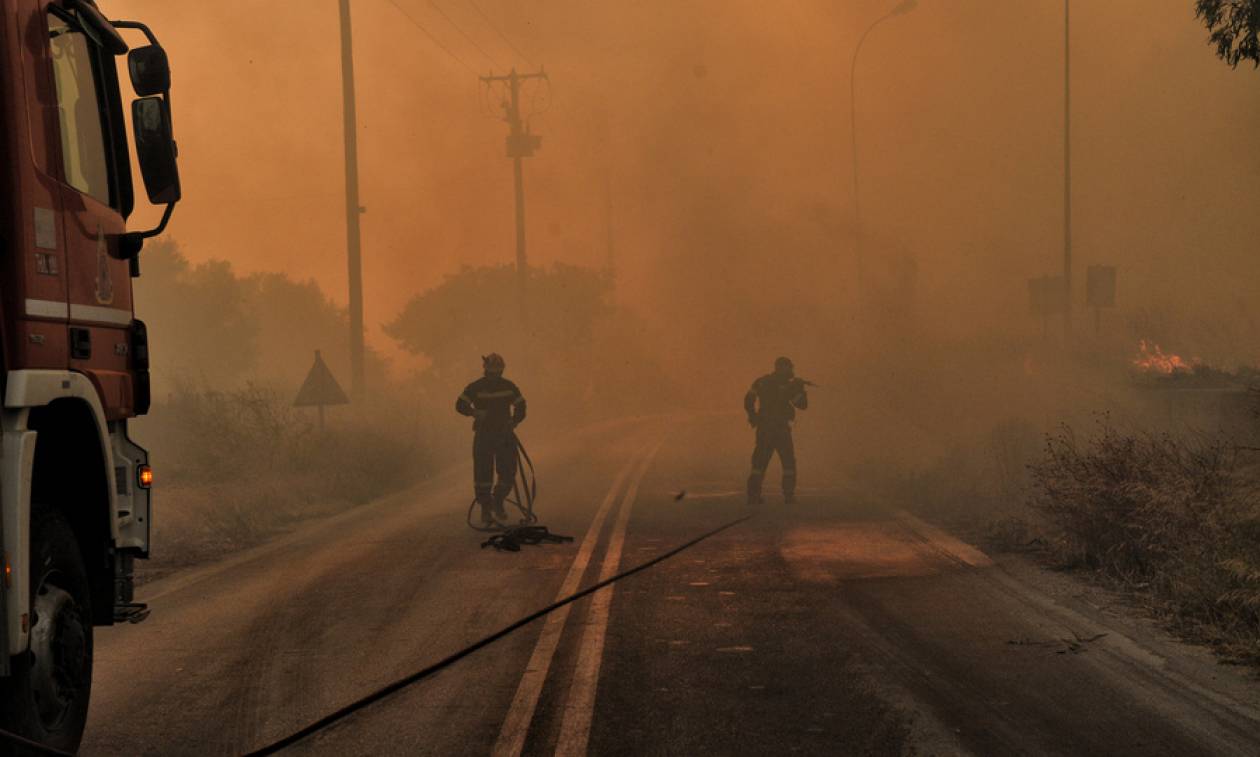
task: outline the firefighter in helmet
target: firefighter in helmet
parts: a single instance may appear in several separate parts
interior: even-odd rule
[[[455,403],[456,412],[474,418],[473,460],[475,493],[484,525],[491,525],[497,520],[505,523],[506,515],[503,505],[514,484],[517,472],[517,440],[514,430],[526,417],[526,402],[518,387],[503,376],[505,361],[497,352],[483,357],[484,376],[468,385]]]
[[[762,504],[762,485],[768,464],[774,453],[778,453],[782,469],[782,488],[786,504],[794,504],[797,474],[795,454],[791,428],[797,409],[806,410],[808,403],[804,380],[795,377],[793,363],[788,357],[780,357],[775,362],[774,372],[758,378],[744,397],[744,405],[750,425],[754,426],[756,438],[747,490],[749,504]]]

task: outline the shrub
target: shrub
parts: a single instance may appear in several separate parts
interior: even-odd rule
[[[248,383],[242,389],[223,391],[180,386],[136,424],[136,438],[150,449],[158,475],[155,532],[156,561],[150,569],[160,574],[181,564],[200,562],[260,541],[304,518],[330,514],[374,500],[414,483],[432,469],[432,455],[421,432],[419,405],[403,397],[382,401],[379,406],[331,408],[323,431],[311,410],[292,407],[290,396],[260,385]]]
[[[155,454],[161,456],[168,478],[187,483],[218,481],[229,475],[237,477],[301,475],[315,477],[332,484],[327,494],[356,503],[369,500],[404,483],[417,469],[416,460],[422,453],[418,436],[408,433],[400,417],[335,408],[329,409],[330,422],[322,432],[311,413],[295,407],[277,391],[247,382],[243,389],[223,391],[180,388],[153,412]]]
[[[1144,590],[1183,628],[1202,638],[1225,643],[1235,655],[1260,661],[1260,511],[1257,507],[1256,469],[1242,458],[1245,453],[1223,439],[1206,437],[1190,438],[1117,431],[1104,421],[1098,434],[1082,443],[1068,427],[1047,439],[1044,459],[1030,468],[1035,486],[1032,504],[1057,528],[1058,553],[1070,563],[1084,564],[1131,587]]]

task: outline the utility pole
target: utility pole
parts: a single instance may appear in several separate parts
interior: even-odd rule
[[[1070,51],[1070,0],[1064,0],[1064,72],[1064,215],[1064,304],[1064,327],[1065,339],[1070,337],[1072,330],[1072,226],[1071,164]]]
[[[605,172],[605,188],[606,244],[606,269],[611,276],[616,274],[616,258],[614,218],[611,173]]]
[[[533,155],[541,146],[541,137],[530,133],[528,125],[522,123],[519,100],[520,84],[529,79],[548,79],[545,71],[519,74],[514,67],[507,75],[496,76],[492,75],[480,77],[481,81],[488,85],[498,82],[507,82],[511,96],[504,103],[505,117],[510,129],[506,142],[506,153],[514,162],[515,212],[516,226],[516,264],[518,280],[518,295],[520,299],[522,316],[525,317],[525,293],[528,276],[526,249],[525,212],[522,159]]]
[[[357,158],[357,127],[354,78],[351,21],[349,0],[339,0],[343,86],[343,124],[345,148],[345,179],[350,341],[351,385],[353,398],[360,401],[364,395],[364,338],[360,228],[360,216],[364,209],[360,207]]]
[[[854,244],[858,289],[856,302],[860,313],[863,308],[863,300],[866,296],[865,286],[864,232],[859,188],[857,120],[856,74],[859,55],[868,36],[883,22],[895,16],[906,14],[915,9],[918,0],[904,0],[873,22],[861,36],[854,49],[850,69],[850,88],[851,144]]]

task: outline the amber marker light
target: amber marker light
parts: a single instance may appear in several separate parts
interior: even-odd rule
[[[9,561],[7,553],[4,553],[4,587],[7,589],[11,588],[12,584],[12,567]]]
[[[138,467],[137,472],[138,481],[141,488],[148,489],[152,486],[154,479],[154,474],[151,466],[144,464]]]

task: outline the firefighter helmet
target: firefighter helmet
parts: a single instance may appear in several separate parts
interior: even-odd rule
[[[787,370],[792,370],[794,366],[791,360],[787,357],[778,357],[775,362],[775,367],[776,371]]]
[[[502,374],[505,369],[505,362],[503,357],[497,353],[491,353],[483,357],[483,365],[484,371],[488,374]]]

